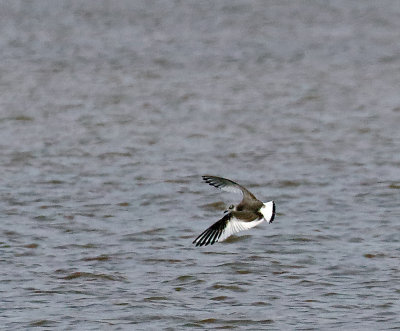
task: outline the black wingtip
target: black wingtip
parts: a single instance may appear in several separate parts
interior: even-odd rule
[[[193,244],[195,243],[196,248],[197,247],[200,247],[209,245],[213,245],[213,244],[218,241],[215,241],[211,242],[208,240],[202,240],[196,243],[196,242],[192,242],[194,243]]]
[[[221,188],[222,185],[223,187],[223,185],[215,181],[216,180],[212,177],[214,176],[204,175],[202,177],[204,181],[208,184],[217,188]]]
[[[220,236],[220,231],[213,231],[213,230],[209,228],[206,230],[196,238],[193,242],[193,245],[194,243],[196,247],[203,246],[212,245],[217,242]]]
[[[218,221],[212,225],[200,234],[193,242],[194,243],[196,247],[201,246],[213,245],[214,243],[218,242],[220,237],[221,237],[222,233],[226,227],[228,222],[231,218],[232,217],[232,213],[227,213]]]

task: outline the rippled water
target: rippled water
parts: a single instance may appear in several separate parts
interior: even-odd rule
[[[0,312],[2,328],[11,330],[32,328],[93,330],[262,329],[333,329],[379,330],[400,328],[400,245],[400,129],[400,10],[399,1],[295,1],[39,1],[14,1],[1,1],[0,68],[0,232]],[[276,220],[212,246],[197,248],[191,242],[198,234],[221,217],[224,206],[241,198],[201,183],[202,174],[225,176],[245,185],[262,201],[276,200],[278,214]]]

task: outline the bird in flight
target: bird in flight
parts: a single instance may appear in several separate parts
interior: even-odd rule
[[[259,200],[249,191],[244,187],[228,179],[214,176],[204,175],[202,177],[205,182],[224,191],[239,193],[242,193],[243,197],[242,201],[236,205],[230,205],[228,209],[224,211],[225,215],[222,218],[199,235],[193,242],[197,246],[205,246],[223,241],[233,234],[245,230],[247,230],[256,226],[266,220],[269,223],[273,222],[275,215],[275,202],[271,201],[264,203]]]

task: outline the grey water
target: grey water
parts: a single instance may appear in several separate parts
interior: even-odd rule
[[[285,330],[400,330],[400,1],[376,1],[255,1],[224,0],[218,1],[177,0],[127,1],[43,1],[1,0],[0,13],[0,329],[95,330],[180,330],[184,329]],[[201,181],[201,174],[224,176],[247,186],[261,201],[276,200],[277,219],[211,246],[194,248],[193,239],[222,216],[225,205],[238,202],[241,196],[216,190]]]

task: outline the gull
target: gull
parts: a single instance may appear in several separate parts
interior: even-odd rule
[[[199,235],[193,242],[197,246],[205,246],[214,244],[216,242],[222,242],[233,234],[252,228],[266,220],[268,223],[272,223],[275,217],[275,202],[271,201],[264,203],[259,200],[248,190],[244,187],[228,179],[214,176],[204,175],[202,177],[204,181],[210,185],[225,191],[238,193],[242,193],[243,197],[242,201],[236,205],[230,205],[222,218]]]

